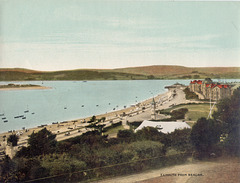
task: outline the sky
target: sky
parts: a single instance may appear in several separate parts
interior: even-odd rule
[[[0,0],[0,68],[25,68],[37,70],[48,71],[88,68],[94,68],[107,69],[140,66],[155,65],[178,65],[190,67],[240,67],[240,2],[199,2],[147,1],[141,0],[120,1],[62,0]]]

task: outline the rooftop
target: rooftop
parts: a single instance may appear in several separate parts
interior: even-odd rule
[[[144,120],[140,126],[136,129],[134,130],[136,131],[140,130],[145,127],[152,127],[157,128],[159,132],[166,133],[170,133],[174,131],[176,130],[174,129],[179,129],[190,128],[190,126],[185,122],[177,122],[173,121],[167,122],[160,121],[162,122],[152,121]]]

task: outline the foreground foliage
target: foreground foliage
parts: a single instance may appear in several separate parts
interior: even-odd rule
[[[56,143],[55,136],[45,129],[31,135],[29,142],[29,146],[23,148],[18,152],[16,157],[12,161],[6,156],[4,163],[1,164],[0,173],[0,181],[7,181],[11,182],[31,180],[43,177],[50,177],[45,181],[50,182],[61,182],[78,181],[109,176],[118,175],[137,172],[155,167],[160,167],[180,162],[185,162],[187,155],[180,155],[177,153],[185,151],[185,148],[180,148],[176,139],[189,138],[185,136],[190,132],[184,132],[176,138],[175,133],[180,133],[177,131],[168,135],[159,132],[154,128],[145,128],[135,133],[131,130],[119,130],[117,138],[109,139],[98,131],[87,132],[86,134],[60,142]],[[168,148],[175,149],[175,153],[171,154],[171,158],[165,157]],[[183,142],[190,145],[189,139]],[[39,139],[40,137],[44,140],[44,145]]]

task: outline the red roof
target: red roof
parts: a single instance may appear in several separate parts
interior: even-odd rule
[[[190,84],[196,84],[194,83],[201,84],[202,84],[202,81],[200,80],[193,80],[195,81],[191,81]]]
[[[214,88],[216,85],[217,84],[211,84],[211,88]]]
[[[228,85],[223,85],[224,88],[228,88],[229,87],[230,89],[230,86]]]
[[[211,83],[213,84],[206,84],[206,87],[210,87],[213,88],[217,86],[220,88],[228,88],[232,87],[229,85],[217,84]],[[194,80],[189,83],[191,84],[202,84],[204,83],[200,80]]]

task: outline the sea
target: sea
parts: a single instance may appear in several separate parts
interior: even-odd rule
[[[5,90],[0,91],[0,133],[12,130],[19,130],[25,128],[30,128],[55,122],[59,122],[84,118],[95,115],[103,114],[117,110],[119,110],[155,96],[168,91],[163,87],[177,83],[188,85],[191,80],[112,80],[110,81],[44,81],[0,82],[0,85],[5,85],[10,83],[17,84],[32,84],[50,87],[50,89],[34,90]],[[240,82],[239,78],[230,80],[224,80],[227,82]]]

